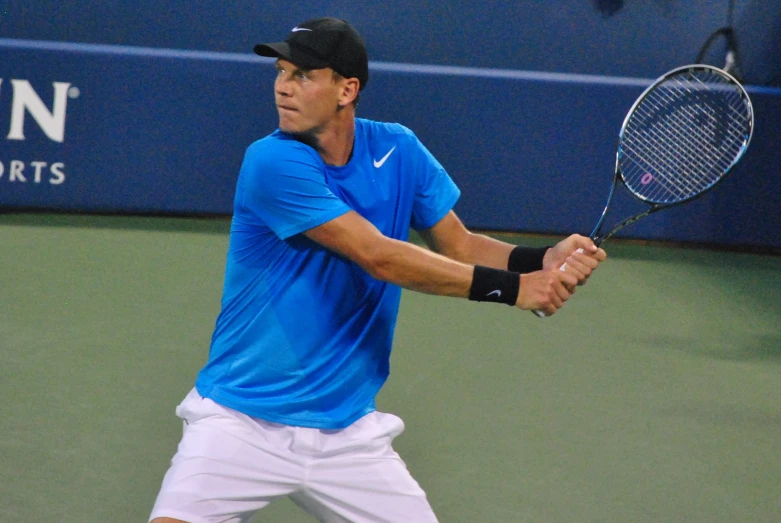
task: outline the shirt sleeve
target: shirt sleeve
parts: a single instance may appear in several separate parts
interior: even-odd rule
[[[282,240],[322,224],[349,211],[350,207],[335,195],[327,185],[323,167],[305,146],[292,141],[271,140],[257,142],[248,148],[240,172],[237,189],[237,203],[263,221]]]
[[[413,146],[415,157],[415,167],[417,179],[416,192],[411,222],[411,227],[416,230],[427,229],[439,222],[454,206],[461,194],[459,189],[441,164],[419,140],[413,135]]]

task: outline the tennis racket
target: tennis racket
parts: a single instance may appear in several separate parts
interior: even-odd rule
[[[620,130],[614,177],[604,210],[590,236],[597,246],[625,227],[660,210],[692,200],[714,187],[737,163],[746,151],[752,136],[754,121],[752,104],[745,90],[735,78],[716,67],[696,64],[673,69],[659,78],[641,94],[629,111]],[[601,231],[616,189],[619,185],[625,187],[634,197],[648,205],[643,211],[617,222],[606,234]],[[538,317],[545,317],[544,311],[533,310]]]

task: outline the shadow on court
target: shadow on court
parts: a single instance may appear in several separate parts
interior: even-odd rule
[[[768,364],[781,364],[781,335],[753,335],[744,333],[740,336],[729,336],[711,344],[694,344],[687,338],[665,338],[649,336],[643,340],[650,346],[657,346],[665,350],[677,350],[687,354],[720,360],[739,362],[758,362]]]

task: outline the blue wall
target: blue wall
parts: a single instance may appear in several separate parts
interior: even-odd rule
[[[724,23],[724,7],[710,2],[630,2],[610,18],[603,18],[588,0],[555,10],[548,2],[515,2],[512,8],[477,8],[468,3],[424,3],[359,9],[351,2],[331,2],[333,14],[353,19],[368,41],[372,58],[370,81],[358,111],[361,116],[399,122],[412,127],[453,176],[465,194],[456,209],[468,225],[478,228],[554,233],[589,232],[602,209],[613,170],[617,133],[627,109],[649,81],[671,67],[692,62],[708,34]],[[91,211],[198,213],[229,214],[236,175],[245,147],[276,127],[271,88],[273,73],[269,63],[247,52],[256,41],[283,38],[288,27],[311,15],[303,7],[235,2],[218,13],[195,7],[167,12],[161,3],[116,1],[92,12],[78,9],[78,3],[32,2],[2,15],[0,49],[0,206]],[[626,236],[738,245],[781,247],[781,152],[776,144],[781,133],[781,88],[749,86],[757,114],[756,132],[748,155],[723,185],[692,204],[653,217],[626,231]],[[26,114],[23,140],[9,140],[14,79],[27,81],[51,112],[55,95],[53,82],[69,83],[64,141],[54,141]],[[752,18],[754,2],[736,2],[736,20]],[[618,215],[633,208],[630,202],[617,202]],[[89,42],[85,45],[58,44],[54,41]],[[202,50],[195,53],[164,49]]]
[[[76,0],[29,0],[0,6],[0,37],[246,53],[257,41],[284,38],[287,29],[309,17],[327,15],[349,19],[366,38],[372,60],[621,76],[654,77],[675,66],[693,62],[709,35],[727,23],[730,0],[572,0],[567,1],[525,0],[476,2],[465,0],[405,0],[389,2],[357,2],[353,0],[332,0],[325,2],[278,0],[233,0],[229,2],[162,2],[155,0],[118,0],[107,2]],[[742,53],[744,75],[747,83],[781,85],[781,3],[777,0],[734,0],[733,21]],[[611,16],[605,16],[596,8],[598,4],[624,4]],[[722,46],[717,45],[709,56],[714,65],[723,66]]]

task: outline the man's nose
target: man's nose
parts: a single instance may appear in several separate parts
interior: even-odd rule
[[[279,77],[275,83],[275,89],[278,94],[282,96],[289,96],[291,92],[290,83],[289,81],[282,77]]]

